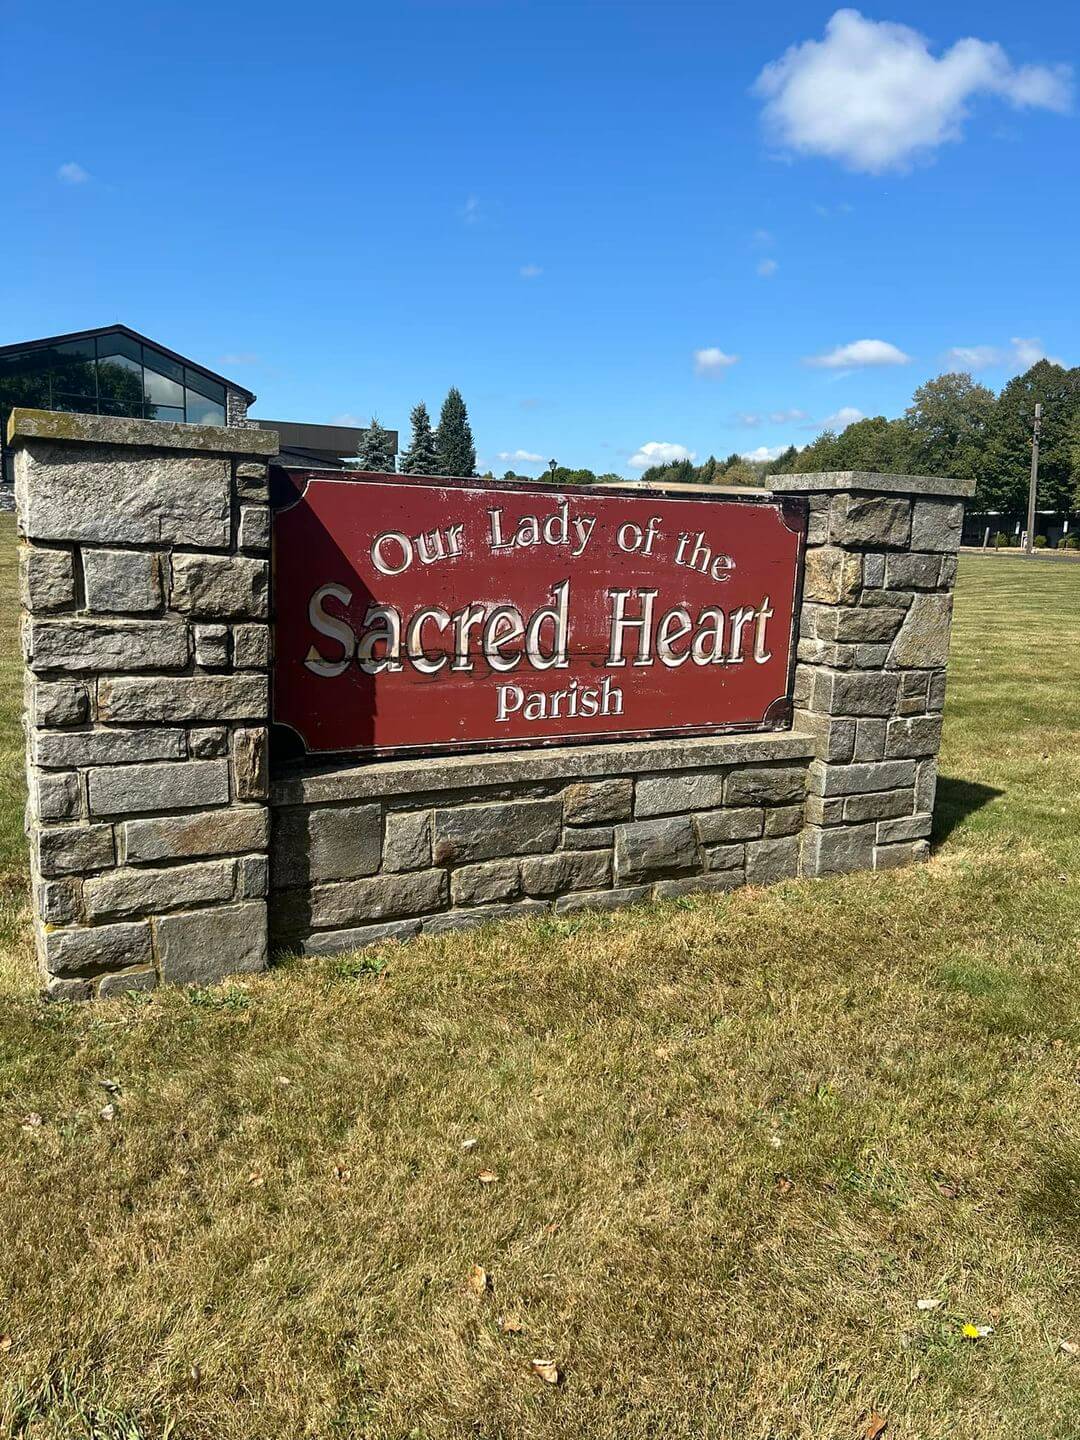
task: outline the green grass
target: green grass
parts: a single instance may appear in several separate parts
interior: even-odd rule
[[[1074,1440],[1080,1433],[1080,1360],[1060,1351],[1061,1339],[1080,1341],[1080,1125],[1077,1102],[1080,1026],[1080,570],[994,557],[962,564],[935,852],[930,865],[598,916],[518,924],[326,961],[294,962],[256,980],[93,1007],[44,1006],[34,998],[22,909],[0,938],[0,1237],[0,1433],[25,1440],[412,1437],[770,1440],[858,1440],[874,1411],[889,1418],[886,1440]],[[4,886],[22,895],[12,628],[4,636]],[[532,1373],[533,1358],[556,1360],[563,1382],[552,1387]],[[469,1289],[472,1266],[488,1271],[490,1289]],[[994,1327],[983,1339],[963,1337],[966,1322]]]

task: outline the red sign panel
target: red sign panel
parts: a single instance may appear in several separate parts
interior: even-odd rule
[[[444,750],[783,727],[789,722],[794,618],[806,514],[803,502],[765,497],[730,498],[595,488],[561,492],[551,487],[366,474],[277,471],[274,483],[286,497],[274,523],[275,622],[274,720],[294,731],[308,752]]]

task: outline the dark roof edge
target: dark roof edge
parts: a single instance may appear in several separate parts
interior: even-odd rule
[[[210,378],[242,394],[250,404],[257,400],[255,393],[195,360],[171,349],[158,341],[121,323],[107,325],[0,346],[0,357],[11,353],[50,345],[70,342],[119,331],[130,338],[160,351],[172,360],[200,371]]]

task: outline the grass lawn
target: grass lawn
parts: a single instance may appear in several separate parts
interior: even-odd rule
[[[860,1440],[888,1421],[883,1440],[1075,1440],[1080,1430],[1080,1344],[1080,685],[1080,568],[993,557],[962,562],[934,859],[916,870],[783,885],[597,917],[523,923],[330,961],[292,963],[244,984],[87,1007],[43,1006],[34,996],[25,918],[11,524],[0,540],[0,1434],[27,1440],[247,1440],[348,1437],[603,1440]],[[557,1386],[534,1372],[535,1358],[558,1365]]]

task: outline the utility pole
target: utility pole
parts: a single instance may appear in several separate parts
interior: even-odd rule
[[[1036,518],[1036,505],[1039,457],[1039,445],[1042,409],[1041,403],[1036,402],[1035,406],[1032,441],[1032,454],[1030,478],[1026,543],[1026,552],[1029,556],[1034,553],[1034,534]]]

